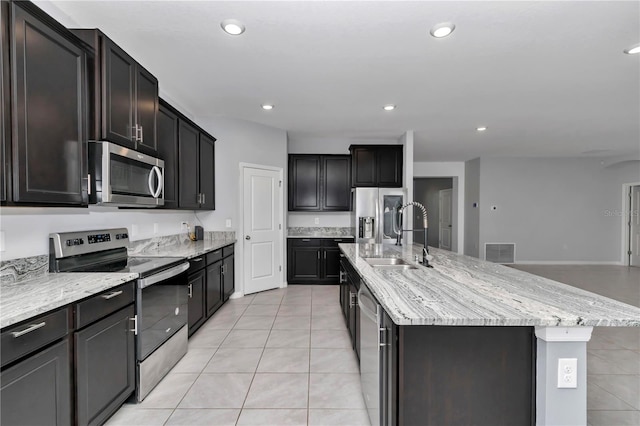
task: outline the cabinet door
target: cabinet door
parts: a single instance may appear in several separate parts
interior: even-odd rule
[[[315,283],[319,281],[321,277],[321,249],[318,247],[292,247],[290,246],[288,250],[288,283]]]
[[[356,313],[359,309],[357,303],[357,295],[358,291],[351,277],[349,277],[349,297],[348,328],[354,350],[356,349],[357,341],[359,337],[356,329],[359,328],[359,315],[356,315]]]
[[[341,309],[346,322],[348,320],[348,292],[349,288],[346,270],[341,261],[340,270],[340,301]]]
[[[7,201],[8,174],[10,169],[6,159],[10,158],[5,151],[9,146],[10,136],[9,132],[10,124],[9,82],[9,71],[8,18],[8,3],[3,1],[0,5],[0,110],[1,108],[0,117],[0,203]]]
[[[403,146],[379,147],[377,154],[377,181],[379,187],[402,187],[402,182],[403,178],[402,174],[403,164]]]
[[[343,155],[345,156],[322,156],[322,204],[321,209],[327,211],[349,211],[351,208],[351,156]]]
[[[352,166],[352,185],[355,187],[373,187],[377,186],[376,154],[376,153],[373,149],[365,148],[354,148],[351,150]]]
[[[68,425],[72,424],[71,401],[71,384],[72,378],[70,364],[70,340],[66,338],[58,343],[29,357],[10,368],[3,371],[0,375],[0,425]]]
[[[179,207],[185,209],[198,209],[200,206],[200,200],[198,183],[199,179],[199,134],[198,130],[186,122],[179,120],[179,135],[178,139],[179,153],[179,162],[178,166],[179,174]]]
[[[75,340],[76,402],[77,420],[79,425],[94,424],[103,424],[135,390],[135,365],[134,334],[131,329],[134,312],[133,304],[79,331],[74,333]]]
[[[188,333],[190,337],[202,324],[206,320],[205,307],[205,287],[206,279],[205,270],[200,270],[189,275],[189,280],[188,287],[189,291],[188,308]]]
[[[223,262],[222,261],[218,261],[206,267],[206,309],[207,317],[211,316],[223,303],[222,275],[221,270]]]
[[[164,161],[164,208],[169,209],[178,209],[178,119],[177,115],[167,108],[160,105],[158,113],[158,157]]]
[[[140,132],[136,149],[153,156],[157,154],[157,129],[158,97],[158,80],[151,74],[141,66],[137,64],[136,71],[136,109],[136,119],[135,123],[140,127]]]
[[[199,160],[200,169],[199,178],[199,185],[201,196],[200,208],[204,210],[215,210],[215,163],[214,140],[202,133],[200,133]]]
[[[223,277],[224,297],[224,301],[228,300],[229,296],[234,292],[234,256],[232,255],[223,259],[223,265]]]
[[[320,156],[314,155],[289,155],[289,192],[288,196],[289,204],[289,211],[321,211],[321,194],[320,189],[321,169]]]
[[[86,63],[84,51],[56,30],[39,20],[16,3],[11,3],[13,41],[12,45],[13,59],[12,63],[13,95],[12,103],[13,127],[13,201],[20,202],[82,205],[87,203],[87,181],[85,71]]]
[[[340,275],[340,250],[336,247],[331,248],[324,248],[323,251],[323,279],[329,282],[338,282]]]
[[[102,109],[102,135],[104,139],[129,148],[135,148],[135,113],[134,109],[135,101],[135,86],[136,62],[127,54],[107,37],[103,37],[103,49],[102,74],[103,78]]]

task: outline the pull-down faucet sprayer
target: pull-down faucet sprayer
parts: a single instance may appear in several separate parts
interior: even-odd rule
[[[421,210],[423,217],[424,239],[424,245],[422,251],[422,264],[427,267],[433,267],[429,262],[427,256],[429,254],[427,244],[428,228],[428,224],[426,208],[420,203],[413,201],[414,202],[409,202],[397,208],[397,223],[393,220],[393,229],[396,234],[396,246],[402,246],[402,231],[410,232],[419,230],[412,229],[402,230],[402,211],[409,206],[413,206],[418,208]]]

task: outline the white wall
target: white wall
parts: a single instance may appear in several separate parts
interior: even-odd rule
[[[452,217],[454,221],[452,233],[452,251],[460,253],[463,253],[465,241],[465,162],[415,162],[413,165],[413,178],[434,177],[453,177],[452,204]]]
[[[480,249],[480,209],[482,206],[480,203],[480,178],[481,180],[480,157],[472,160],[465,162],[465,176],[463,180],[465,182],[464,197],[464,224],[465,228],[464,233],[464,254],[470,256],[479,257]]]
[[[50,208],[18,207],[2,207],[0,217],[0,230],[4,235],[4,251],[0,252],[0,259],[5,260],[47,254],[49,253],[48,240],[49,233],[123,227],[128,229],[131,240],[136,240],[165,235],[171,235],[186,231],[181,231],[181,222],[186,221],[193,224],[195,219],[193,211],[157,210],[119,210],[115,208],[93,207],[87,208]],[[158,232],[154,234],[154,224],[158,225]],[[136,233],[132,225],[137,226],[138,232]]]
[[[226,117],[199,117],[194,121],[217,138],[215,145],[216,211],[198,212],[197,216],[207,230],[238,230],[239,221],[242,216],[239,211],[239,198],[241,194],[239,186],[240,178],[240,162],[282,168],[285,179],[282,186],[286,189],[287,147],[287,138],[286,131],[252,122]],[[231,229],[226,228],[226,219],[231,219]],[[286,212],[286,199],[283,199],[284,207]]]
[[[621,248],[623,244],[623,216],[608,213],[623,210],[622,184],[640,181],[640,168],[637,162],[604,167],[598,159],[566,158],[480,158],[480,200],[479,209],[480,237],[480,257],[484,258],[484,243],[516,243],[516,262],[527,263],[622,263]]]

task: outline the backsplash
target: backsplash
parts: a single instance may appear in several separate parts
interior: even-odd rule
[[[334,236],[339,237],[343,237],[354,236],[352,227],[289,227],[287,230],[287,237],[308,236],[319,236],[330,237]]]
[[[4,284],[9,283],[14,283],[28,280],[42,276],[48,273],[49,265],[49,255],[40,255],[36,256],[9,260],[0,262],[0,282]]]
[[[159,248],[177,244],[178,245],[190,242],[190,241],[186,233],[157,237],[155,237],[148,239],[133,241],[131,241],[128,250],[129,255],[142,254],[150,250],[155,250]],[[235,231],[206,231],[204,234],[204,240],[214,241],[221,240],[231,240],[235,239]]]

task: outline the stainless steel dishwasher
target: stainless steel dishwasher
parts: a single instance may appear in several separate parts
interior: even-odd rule
[[[382,353],[381,338],[381,334],[384,330],[382,323],[381,307],[377,302],[364,283],[361,283],[358,295],[358,304],[360,308],[360,368],[362,392],[367,409],[370,421],[372,426],[380,426],[380,409],[381,401],[380,397],[381,381],[381,359]]]

